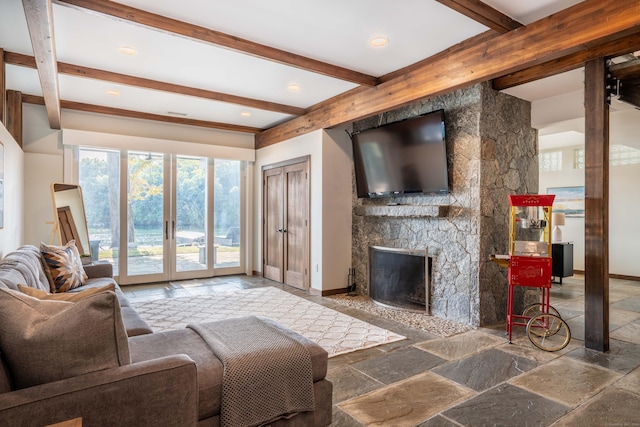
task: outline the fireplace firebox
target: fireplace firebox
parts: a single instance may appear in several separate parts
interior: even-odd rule
[[[389,307],[429,313],[429,293],[432,258],[428,257],[426,250],[411,250],[371,246],[369,252],[369,296],[376,303]]]

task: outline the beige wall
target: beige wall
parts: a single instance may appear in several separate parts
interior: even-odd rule
[[[322,259],[323,282],[322,291],[346,288],[348,271],[352,264],[352,206],[353,202],[352,179],[352,171],[353,167],[351,142],[346,132],[340,128],[325,131],[323,135],[322,207],[323,223],[322,234],[323,238]]]
[[[322,203],[322,131],[315,131],[256,151],[256,161],[254,167],[254,202],[252,215],[253,219],[253,271],[262,272],[262,167],[287,160],[310,155],[310,228],[310,262],[311,266],[310,279],[310,286],[318,290],[322,289],[322,272],[319,268],[322,263],[322,213],[321,209]]]
[[[26,225],[24,233],[24,243],[38,246],[40,242],[51,243],[54,217],[50,187],[50,182],[63,182],[62,155],[54,154],[31,153],[27,152],[24,157],[25,171],[30,171],[25,176],[24,185],[26,190],[24,195],[25,211],[24,220]],[[57,238],[53,243],[57,243]]]
[[[23,152],[15,140],[9,133],[5,127],[0,122],[0,141],[3,145],[4,157],[4,173],[3,177],[4,197],[4,220],[3,227],[0,231],[0,258],[22,245],[24,225],[23,217],[24,209],[23,205],[24,183],[24,157]]]
[[[637,197],[640,180],[640,165],[610,166],[609,254],[609,273],[614,274],[640,277],[640,264],[637,260],[637,255],[640,251],[640,222],[637,217],[640,210],[640,198]],[[584,186],[584,169],[573,169],[574,150],[584,146],[570,146],[547,151],[561,150],[563,161],[562,171],[546,172],[541,172],[539,192],[546,193],[549,187],[561,187]],[[566,218],[566,225],[561,228],[563,241],[571,241],[574,245],[574,269],[584,271],[584,218]]]
[[[279,162],[304,156],[310,156],[310,269],[310,287],[317,291],[345,288],[348,270],[351,264],[351,248],[352,170],[350,142],[344,129],[334,129],[329,131],[319,130],[257,151],[254,174],[253,240],[253,270],[262,272],[262,167]]]

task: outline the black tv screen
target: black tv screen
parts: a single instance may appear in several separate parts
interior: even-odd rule
[[[413,195],[417,193],[448,193],[448,178],[445,133],[444,110],[439,110],[421,116],[365,130],[352,135],[357,194],[361,198],[384,197],[400,195]]]

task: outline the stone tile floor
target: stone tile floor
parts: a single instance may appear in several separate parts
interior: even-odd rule
[[[258,277],[229,276],[207,279],[123,287],[129,299],[136,301],[204,294],[263,286],[275,286],[357,318],[406,336],[406,340],[330,358],[328,377],[334,384],[333,426],[411,426],[428,427],[453,426],[640,426],[640,282],[610,279],[610,352],[602,353],[584,348],[584,283],[581,275],[563,279],[563,285],[552,285],[552,303],[571,327],[572,339],[568,347],[555,353],[538,350],[526,339],[523,328],[515,327],[513,344],[508,344],[504,334],[504,325],[476,329],[447,339],[354,309]]]

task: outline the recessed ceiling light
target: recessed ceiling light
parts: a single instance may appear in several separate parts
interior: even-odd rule
[[[187,113],[177,112],[172,111],[168,111],[167,114],[175,116],[187,117]]]
[[[381,36],[377,36],[375,37],[374,37],[369,41],[370,45],[376,47],[380,47],[385,45],[388,43],[388,39],[385,37]]]
[[[131,56],[136,54],[137,52],[135,48],[128,46],[123,46],[118,49],[120,53]]]
[[[244,117],[249,117],[251,116],[251,112],[247,111],[244,111],[239,114]]]
[[[292,91],[298,91],[300,90],[300,86],[297,84],[289,84],[288,87],[289,90]]]
[[[120,92],[116,90],[107,90],[106,93],[107,95],[112,96],[119,96],[120,94]]]

